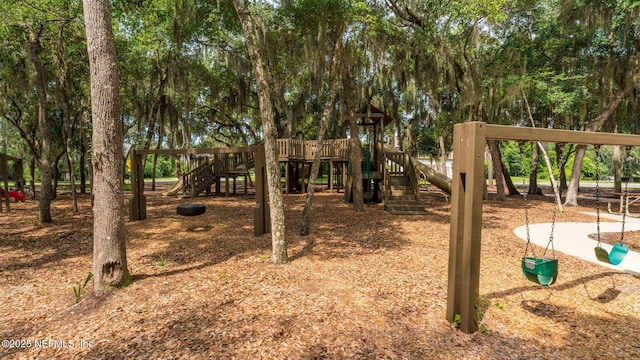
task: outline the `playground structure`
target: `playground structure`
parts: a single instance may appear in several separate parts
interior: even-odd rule
[[[214,185],[216,194],[221,194],[221,186],[223,179],[225,184],[225,195],[236,194],[236,177],[244,177],[244,193],[247,194],[247,185],[251,181],[250,169],[255,169],[256,207],[254,221],[254,233],[258,235],[269,232],[266,179],[261,174],[264,170],[264,145],[256,146],[198,149],[133,150],[132,155],[132,185],[133,197],[130,203],[130,220],[146,219],[146,202],[144,194],[143,157],[149,155],[184,155],[197,156],[199,162],[195,168],[184,175],[165,195],[178,195],[193,198],[204,192],[210,194]],[[366,197],[383,201],[386,210],[393,214],[427,214],[419,198],[418,179],[420,175],[447,193],[451,191],[451,181],[445,176],[438,173],[400,150],[383,143],[384,128],[392,121],[390,117],[371,105],[366,105],[356,115],[360,126],[365,128],[370,140],[363,149],[357,149],[363,152],[362,177]],[[277,139],[278,161],[284,165],[285,193],[295,190],[305,191],[305,178],[317,152],[320,152],[320,161],[329,165],[328,184],[330,192],[340,187],[344,188],[345,200],[350,200],[352,181],[348,173],[351,150],[349,139],[325,140],[321,145],[315,140],[291,139]],[[233,180],[233,191],[230,190],[230,180]]]
[[[264,152],[264,145],[255,146],[200,149],[169,149],[147,150],[133,150],[131,155],[132,159],[131,166],[131,179],[133,195],[129,204],[129,217],[131,221],[136,221],[146,219],[146,198],[144,194],[144,180],[143,157],[151,154],[166,155],[209,155],[210,161],[206,161],[202,164],[183,176],[182,183],[183,191],[192,198],[209,189],[215,182],[217,192],[220,192],[221,179],[225,179],[225,192],[229,196],[229,180],[234,179],[234,194],[236,185],[235,178],[239,176],[245,176],[245,194],[247,190],[247,185],[249,174],[248,169],[254,168],[255,177],[256,203],[254,210],[254,234],[258,236],[270,231],[269,210],[267,205],[267,194]]]
[[[480,121],[454,125],[454,133],[453,152],[454,156],[453,167],[449,256],[447,302],[446,319],[452,323],[459,320],[461,330],[466,333],[472,333],[478,330],[478,308],[480,265],[484,171],[484,148],[487,140],[503,140],[552,142],[559,143],[569,143],[588,145],[640,146],[640,136],[636,135],[602,133],[492,125]]]
[[[2,196],[5,200],[6,212],[10,212],[10,198],[13,198],[17,201],[24,201],[24,194],[23,162],[22,159],[17,158],[4,154],[0,154],[0,179],[4,184],[2,191]],[[4,189],[9,189],[9,180],[14,180],[15,184],[13,190],[9,190],[8,196],[5,196],[5,192]],[[4,210],[3,209],[0,201],[0,211]],[[11,163],[12,167],[9,167],[9,163]]]

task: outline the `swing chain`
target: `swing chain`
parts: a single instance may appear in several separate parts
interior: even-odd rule
[[[554,209],[552,216],[551,230],[550,231],[549,240],[545,249],[542,256],[544,258],[548,249],[550,244],[552,251],[552,255],[554,259],[555,257],[555,251],[553,242],[554,234],[555,223],[556,221],[557,209],[555,206]]]
[[[632,159],[631,154],[631,146],[626,146],[625,149],[626,154],[625,158],[625,162],[623,168],[623,177],[625,177],[626,175],[625,186],[623,193],[623,201],[627,200],[628,194],[628,188],[630,177],[630,163]],[[622,226],[620,239],[620,243],[623,244],[624,240],[626,216],[628,209],[625,209],[622,214]],[[628,207],[628,200],[627,205]]]
[[[595,175],[596,185],[596,213],[597,233],[597,237],[598,247],[602,246],[601,245],[601,241],[600,218],[600,183],[599,185],[600,179],[600,168],[601,164],[600,145],[594,145],[594,149],[596,154],[596,171]]]

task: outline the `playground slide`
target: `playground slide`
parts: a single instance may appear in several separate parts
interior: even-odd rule
[[[9,194],[9,196],[17,201],[24,202],[25,198],[25,195],[21,193],[21,192],[14,189],[11,189],[8,194]],[[5,196],[5,189],[0,187],[0,195],[3,199]]]
[[[162,195],[167,196],[172,196],[177,195],[182,192],[183,186],[183,179],[181,176],[171,188],[162,193]]]
[[[420,171],[425,174],[428,181],[432,184],[448,194],[451,194],[451,179],[445,175],[436,171],[430,167],[420,162],[416,159],[410,155],[410,160],[416,170]],[[384,152],[394,152],[399,151],[398,149],[384,145]]]
[[[414,169],[422,172],[427,178],[427,180],[441,190],[447,193],[447,194],[451,194],[451,180],[448,176],[443,174],[436,171],[430,167],[422,163],[412,156],[408,156]],[[400,150],[384,145],[384,151],[389,152],[396,152]]]
[[[448,194],[451,194],[451,179],[445,175],[436,171],[430,167],[420,162],[416,159],[410,156],[410,161],[411,161],[415,169],[424,173],[426,177],[429,182]]]

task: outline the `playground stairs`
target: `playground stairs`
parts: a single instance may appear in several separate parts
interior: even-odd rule
[[[204,191],[209,190],[216,181],[217,179],[214,170],[214,164],[211,162],[206,162],[197,167],[183,176],[183,197],[195,197]]]
[[[411,181],[408,176],[404,175],[405,176],[393,176],[388,178],[388,189],[385,189],[386,193],[385,210],[395,215],[426,215],[425,205],[420,201],[412,188]]]

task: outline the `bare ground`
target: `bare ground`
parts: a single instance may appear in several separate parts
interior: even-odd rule
[[[206,214],[192,218],[175,215],[176,204],[187,201],[148,192],[148,218],[142,222],[126,222],[128,262],[134,281],[130,286],[101,297],[92,296],[90,284],[80,303],[75,304],[74,290],[91,269],[92,243],[92,215],[88,196],[80,199],[80,214],[73,214],[69,196],[62,195],[52,204],[53,224],[39,225],[36,202],[12,203],[11,214],[0,214],[0,339],[7,339],[0,351],[0,358],[80,358],[203,359],[208,358],[345,359],[514,359],[555,358],[559,359],[638,358],[640,354],[640,279],[559,253],[560,275],[557,284],[547,288],[525,281],[519,269],[525,245],[512,231],[524,222],[521,200],[513,198],[501,203],[491,200],[484,203],[480,295],[481,331],[467,336],[445,320],[450,207],[439,194],[423,193],[429,216],[391,216],[378,205],[367,206],[364,213],[357,214],[335,194],[317,193],[311,235],[304,239],[297,234],[305,196],[285,195],[290,264],[277,266],[271,263],[269,234],[254,238],[252,220],[253,197],[201,197],[196,200],[207,205]],[[530,197],[532,222],[549,222],[551,205],[547,199]],[[594,221],[581,211],[593,211],[593,203],[585,202],[584,207],[567,208],[557,221]],[[637,249],[639,234],[627,233],[624,240]]]

